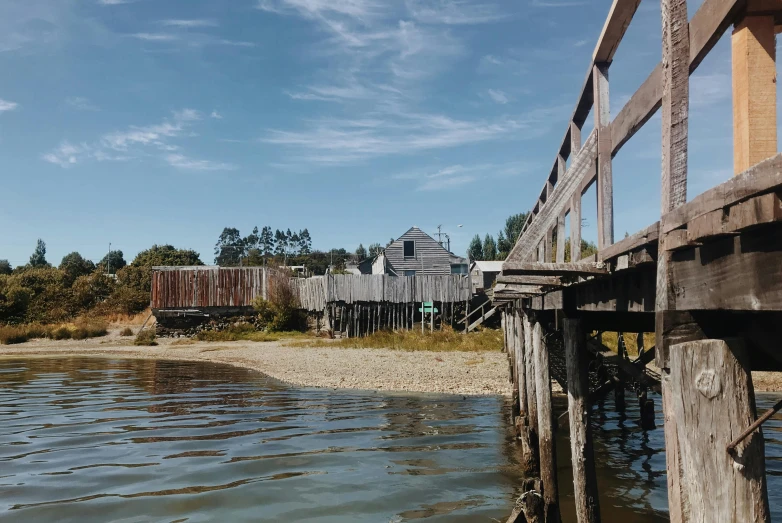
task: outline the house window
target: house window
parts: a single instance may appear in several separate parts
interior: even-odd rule
[[[452,265],[451,266],[451,274],[467,274],[468,270],[467,265],[463,264],[454,264]]]
[[[415,256],[415,242],[413,241],[403,241],[404,255],[405,258],[414,258]]]
[[[404,276],[406,277],[410,276],[414,276],[416,275],[416,271],[414,270],[404,270]]]

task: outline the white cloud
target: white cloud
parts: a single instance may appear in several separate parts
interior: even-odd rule
[[[184,109],[172,112],[171,116],[156,124],[144,126],[131,126],[124,130],[108,133],[93,142],[83,142],[77,145],[66,140],[53,150],[43,155],[45,161],[64,167],[69,167],[86,160],[101,161],[128,161],[141,157],[158,156],[173,167],[190,170],[226,170],[235,169],[235,165],[205,160],[190,159],[181,152],[181,146],[171,141],[180,138],[184,138],[192,135],[191,127],[203,118],[201,113],[193,109]]]
[[[462,0],[407,0],[406,5],[412,16],[416,20],[423,23],[454,25],[478,24],[494,22],[507,18],[507,13],[500,10],[499,5],[479,3],[472,0],[468,1]]]
[[[409,171],[393,175],[394,179],[415,181],[419,184],[414,189],[421,191],[442,190],[462,186],[478,180],[516,176],[533,171],[534,166],[527,163],[513,162],[500,164],[488,163],[481,163],[470,165],[458,164],[440,168],[432,168]]]
[[[18,108],[18,104],[14,102],[9,101],[2,99],[0,99],[0,113],[14,110]]]
[[[97,111],[100,109],[90,102],[87,98],[83,97],[68,97],[65,101],[66,104],[78,110],[89,111]]]
[[[730,75],[721,73],[707,74],[701,74],[695,73],[690,78],[690,100],[693,107],[703,107],[712,105],[730,99],[732,95],[732,87]]]
[[[490,98],[495,102],[499,104],[507,104],[509,100],[507,96],[503,91],[499,90],[489,89],[487,92]]]
[[[130,3],[135,0],[98,0],[98,3],[102,5],[118,5],[123,4]]]
[[[135,38],[146,41],[163,42],[170,41],[174,41],[180,38],[176,35],[168,33],[136,33],[129,36]]]
[[[161,24],[165,26],[186,28],[215,27],[219,25],[213,20],[201,19],[170,19],[160,21]]]
[[[498,58],[490,54],[482,57],[481,60],[484,63],[494,65],[502,65],[503,62]]]
[[[180,154],[170,154],[165,157],[168,164],[176,168],[184,170],[205,171],[228,170],[235,170],[237,166],[227,163],[215,162],[208,160],[201,160],[190,158]]]
[[[530,5],[534,7],[552,7],[556,8],[561,7],[569,7],[583,5],[587,3],[586,1],[559,0],[558,0],[531,0]]]
[[[223,119],[223,117],[220,113],[215,110],[213,110],[210,115],[211,118],[216,119]]]

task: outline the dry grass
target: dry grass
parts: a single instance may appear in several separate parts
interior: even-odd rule
[[[410,351],[434,351],[438,352],[463,351],[479,351],[486,352],[501,351],[503,346],[502,331],[489,329],[476,331],[465,335],[447,327],[440,331],[431,332],[409,331],[394,332],[388,331],[377,332],[367,337],[342,339],[333,341],[317,340],[305,340],[288,343],[291,347],[314,347],[321,346],[351,348],[381,348]]]
[[[169,345],[174,346],[181,346],[192,345],[196,343],[195,341],[189,338],[179,338],[175,340]]]
[[[298,338],[306,336],[306,334],[298,331],[288,332],[265,332],[256,330],[254,326],[250,324],[237,324],[226,330],[216,331],[201,331],[194,338],[200,341],[213,342],[240,341],[267,342],[279,341],[288,338]]]
[[[618,332],[602,332],[602,344],[615,352],[617,351],[618,343]],[[624,338],[628,353],[631,356],[638,356],[638,348],[635,333],[625,333]],[[644,341],[644,346],[646,350],[655,345],[655,333],[644,333],[643,339]],[[592,335],[597,334],[593,332]]]
[[[103,315],[101,318],[106,322],[113,325],[120,325],[141,326],[147,319],[152,311],[148,308],[139,313],[131,315],[122,313],[116,313]]]
[[[154,346],[158,345],[156,341],[156,336],[155,331],[151,329],[146,329],[148,330],[139,331],[134,341],[134,345],[141,346]]]
[[[129,327],[126,327],[120,331],[119,335],[123,337],[127,337],[135,335],[134,334],[133,330]]]
[[[6,345],[23,343],[32,339],[39,339],[46,338],[56,340],[74,339],[81,340],[89,338],[105,336],[107,332],[107,323],[97,320],[80,319],[73,323],[53,325],[32,324],[17,326],[0,326],[0,344]]]

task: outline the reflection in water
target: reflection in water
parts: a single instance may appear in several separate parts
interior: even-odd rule
[[[518,449],[506,424],[510,407],[502,399],[431,395],[403,395],[292,388],[250,371],[213,364],[87,359],[0,360],[0,521],[237,521],[400,522],[411,521],[504,521],[518,495]],[[628,399],[626,412],[617,413],[610,399],[594,407],[592,419],[603,522],[648,523],[668,520],[663,429],[641,431],[638,407]],[[772,516],[782,507],[782,416],[778,414],[764,426]],[[560,490],[563,522],[575,522],[567,430],[560,430],[557,438]],[[759,411],[775,403],[776,396],[758,395]],[[554,398],[558,413],[566,408],[565,397]],[[654,397],[660,422],[660,397]]]
[[[253,372],[226,366],[208,364],[88,359],[34,359],[22,361],[0,360],[0,520],[29,521],[253,521],[493,521],[507,516],[513,500],[516,468],[509,461],[503,399],[431,395],[401,395],[292,388]]]

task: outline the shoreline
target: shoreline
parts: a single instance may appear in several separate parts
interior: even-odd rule
[[[328,347],[324,339],[324,347],[294,347],[286,345],[286,340],[274,342],[198,342],[178,344],[176,339],[158,338],[158,346],[134,346],[132,337],[120,338],[117,330],[113,328],[108,336],[83,340],[32,340],[18,345],[0,345],[0,359],[35,357],[94,357],[180,361],[197,361],[225,364],[257,371],[277,380],[294,386],[393,392],[433,393],[478,396],[485,395],[510,396],[507,356],[501,352],[461,352],[407,351],[367,348],[363,349]]]

